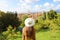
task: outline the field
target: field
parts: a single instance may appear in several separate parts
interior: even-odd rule
[[[53,30],[41,30],[42,31],[36,32],[36,40],[60,40],[60,27],[58,27],[57,29],[53,29]],[[20,34],[18,33],[18,36],[15,36],[15,38],[14,37],[12,37],[12,35],[10,37],[8,36],[9,38],[8,40],[22,40],[22,34]],[[5,40],[7,40],[6,38]],[[2,37],[0,36],[0,37]],[[7,34],[8,35],[8,34]],[[3,39],[2,39],[3,40]]]
[[[60,40],[60,35],[59,37],[60,33],[60,30],[58,30],[55,32],[49,31],[45,32],[41,32],[37,33],[37,40]]]
[[[36,33],[36,40],[60,40],[60,30],[55,30],[57,31],[41,31]],[[16,38],[18,39],[13,39],[16,40],[22,40],[22,38]]]

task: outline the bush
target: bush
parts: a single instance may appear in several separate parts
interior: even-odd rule
[[[6,39],[7,40],[13,40],[19,37],[21,37],[21,33],[19,32],[20,31],[16,32],[16,29],[12,29],[12,26],[10,26],[6,29],[8,30],[2,33],[4,37],[5,35]]]
[[[8,26],[11,25],[12,25],[13,29],[14,27],[18,27],[20,24],[20,22],[18,18],[17,17],[17,13],[11,12],[3,13],[5,12],[0,12],[0,32],[6,31]]]
[[[41,27],[42,30],[45,30],[50,29],[48,28],[50,27],[45,24],[44,23]]]
[[[28,19],[28,16],[26,15],[24,15],[21,21],[22,21],[21,25],[19,26],[24,27],[25,26],[24,22],[27,17]]]

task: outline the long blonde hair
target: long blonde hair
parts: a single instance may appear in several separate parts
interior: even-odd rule
[[[34,28],[32,27],[28,27],[30,28],[27,28],[26,32],[28,37],[31,37],[33,34]]]

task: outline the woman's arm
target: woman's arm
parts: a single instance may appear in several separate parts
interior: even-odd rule
[[[25,40],[24,29],[22,31],[22,40]]]
[[[22,40],[25,40],[25,36],[23,34],[22,36]]]

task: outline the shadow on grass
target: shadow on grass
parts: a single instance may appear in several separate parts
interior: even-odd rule
[[[41,32],[46,32],[51,30],[49,29],[41,29],[36,31],[38,32],[36,33]]]

